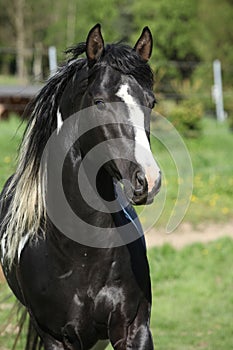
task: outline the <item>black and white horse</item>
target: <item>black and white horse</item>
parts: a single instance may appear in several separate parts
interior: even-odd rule
[[[155,101],[153,93],[153,75],[148,64],[152,49],[152,38],[150,30],[145,27],[134,48],[121,44],[104,45],[99,24],[88,33],[87,41],[70,50],[72,57],[47,83],[30,106],[30,119],[21,146],[16,172],[6,183],[0,198],[1,263],[9,286],[30,315],[30,331],[32,324],[36,333],[35,339],[28,340],[27,349],[38,349],[41,343],[45,350],[72,350],[105,349],[109,340],[115,350],[131,349],[150,350],[154,348],[149,326],[151,305],[151,286],[143,232],[132,205],[151,203],[161,185],[161,175],[150,149],[150,113]],[[86,57],[78,57],[85,52]]]

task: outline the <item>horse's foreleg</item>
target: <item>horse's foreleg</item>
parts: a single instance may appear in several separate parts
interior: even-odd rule
[[[47,350],[65,350],[64,346],[59,342],[51,338],[45,338],[44,341],[44,349]]]
[[[114,350],[152,350],[154,349],[153,342],[151,334],[149,327],[145,326],[141,326],[141,327],[135,330],[135,329],[131,332],[130,330],[126,338],[122,338],[115,342],[112,342],[112,347],[113,345]]]
[[[123,318],[119,313],[114,315],[111,320],[110,325],[109,334],[110,340],[114,350],[152,350],[154,349],[152,337],[151,332],[149,326],[149,308],[147,303],[139,307],[138,312],[133,322],[129,325],[124,324]]]
[[[126,348],[124,349],[143,350],[152,350],[154,349],[153,342],[150,330],[148,326],[141,325],[136,331],[130,332],[129,330],[129,332],[126,343]]]

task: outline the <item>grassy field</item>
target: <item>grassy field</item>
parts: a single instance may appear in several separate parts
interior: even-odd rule
[[[169,152],[168,148],[170,135],[165,134],[163,143],[159,142],[158,137],[152,137],[152,146],[153,152],[162,170],[163,176],[163,182],[162,190],[157,196],[153,205],[145,207],[140,209],[140,216],[145,228],[152,226],[156,223],[156,226],[166,226],[174,208],[180,186],[185,182],[189,182],[193,184],[193,191],[189,199],[189,204],[184,220],[189,222],[195,226],[206,221],[224,222],[233,217],[233,160],[229,151],[233,149],[233,134],[229,130],[227,123],[220,124],[213,120],[207,118],[203,120],[203,131],[202,136],[196,139],[184,139],[189,154],[191,158],[191,164],[189,164],[185,158],[185,146],[180,148],[178,139],[175,139],[172,145],[173,149]],[[185,200],[185,192],[179,202],[182,206],[181,200]],[[152,130],[154,132],[158,126],[154,124]],[[155,217],[155,213],[159,213],[157,223]],[[178,177],[177,168],[182,169]],[[190,166],[193,170],[193,179],[191,175]],[[164,206],[161,211],[161,206],[164,200]],[[182,165],[182,159],[184,159],[184,163]]]
[[[22,125],[19,119],[15,117],[11,117],[8,121],[0,121],[0,190],[2,189],[3,185],[9,176],[14,172],[17,156],[17,150],[21,140],[24,129],[24,125]]]
[[[205,246],[198,244],[189,246],[180,251],[176,251],[167,245],[152,249],[148,252],[151,270],[153,297],[153,304],[151,326],[156,350],[195,350],[199,349],[218,350],[229,350],[233,348],[233,324],[232,320],[233,310],[233,268],[232,270],[233,240],[225,238]],[[10,324],[0,339],[0,350],[9,349],[13,342],[14,327]],[[0,306],[0,324],[5,322],[9,309],[12,305],[11,300],[6,299]],[[7,290],[2,285],[0,301],[8,295]],[[19,344],[17,350],[23,349]]]
[[[16,85],[21,86],[19,85],[23,86],[24,81],[22,81],[15,76],[4,75],[0,75],[0,85]]]
[[[169,246],[165,246],[160,249],[153,249],[149,251],[149,256],[153,286],[153,296],[154,304],[152,314],[152,329],[155,339],[156,348],[159,350],[195,350],[193,349],[229,350],[233,348],[233,324],[232,320],[233,310],[233,270],[229,268],[233,250],[233,241],[229,239],[224,239],[205,246],[198,244],[188,247],[179,252],[176,251]]]

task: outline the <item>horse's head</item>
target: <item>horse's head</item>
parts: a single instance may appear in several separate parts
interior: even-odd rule
[[[79,119],[79,130],[89,130],[78,140],[83,157],[90,155],[91,162],[101,161],[103,167],[111,176],[124,184],[126,194],[132,204],[143,204],[152,202],[161,185],[161,175],[160,170],[153,157],[150,147],[150,114],[155,102],[153,91],[153,75],[148,64],[152,49],[152,38],[150,30],[146,27],[143,31],[134,48],[121,44],[104,45],[103,38],[100,29],[100,25],[96,25],[88,34],[85,49],[87,58],[86,65],[87,81],[84,93],[79,103],[78,109],[84,111]],[[92,148],[104,142],[104,147],[98,154],[91,152]],[[91,160],[91,153],[95,154]]]
[[[88,63],[88,85],[82,101],[82,108],[92,106],[86,116],[80,119],[80,124],[88,125],[91,130],[88,137],[81,137],[80,146],[84,156],[93,147],[104,141],[110,140],[105,143],[104,151],[98,156],[103,158],[104,167],[113,178],[123,181],[126,193],[133,204],[139,204],[150,203],[160,188],[161,182],[161,175],[160,170],[153,157],[150,147],[150,113],[155,101],[152,89],[152,75],[147,62],[150,58],[152,47],[152,37],[149,29],[145,27],[133,50],[125,45],[107,45],[105,48],[99,24],[90,31],[87,39],[86,48]]]

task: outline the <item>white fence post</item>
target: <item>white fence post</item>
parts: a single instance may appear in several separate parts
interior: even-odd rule
[[[221,63],[219,60],[215,60],[213,63],[214,83],[214,85],[212,89],[212,94],[216,107],[216,113],[217,119],[220,123],[221,122],[225,120],[225,116],[223,102],[222,80],[221,69]]]
[[[56,47],[52,46],[50,46],[48,50],[49,62],[50,76],[52,76],[56,73],[57,67],[57,56]]]

